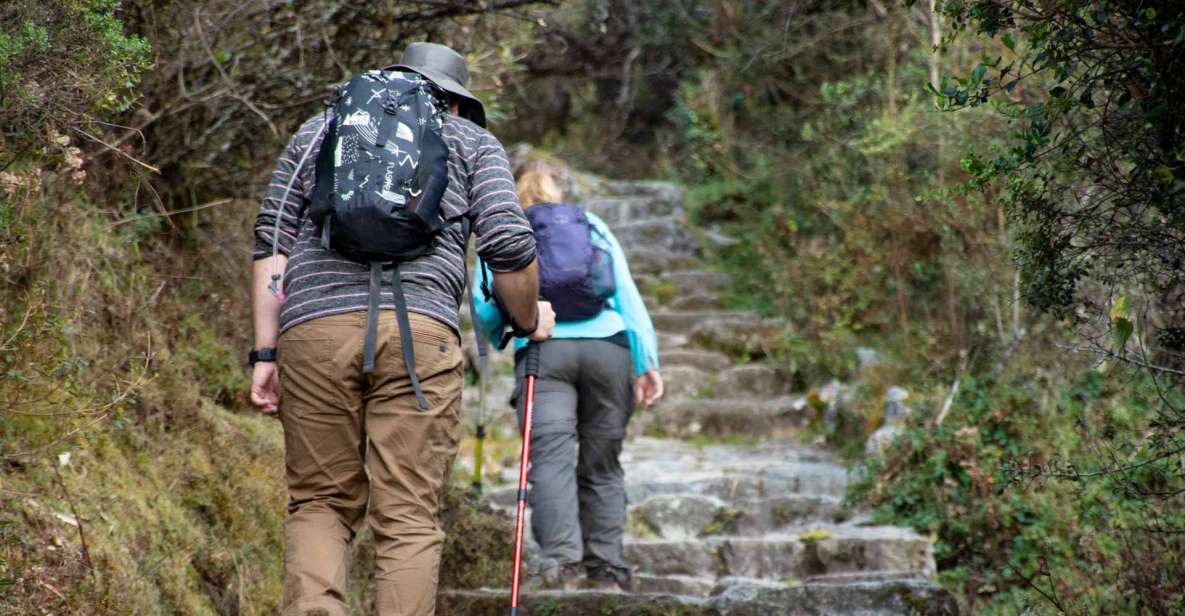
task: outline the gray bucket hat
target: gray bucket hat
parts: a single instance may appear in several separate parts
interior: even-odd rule
[[[444,45],[425,42],[414,42],[407,47],[400,63],[388,68],[392,69],[413,71],[423,76],[443,90],[461,98],[459,114],[485,128],[486,122],[484,108],[479,99],[467,89],[469,81],[469,74],[466,61],[459,53]]]

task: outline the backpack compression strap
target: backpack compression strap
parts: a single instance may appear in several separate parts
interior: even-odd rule
[[[374,367],[377,336],[377,326],[381,296],[382,274],[383,263],[374,261],[370,266],[370,275],[366,333],[365,333],[363,357],[363,374],[369,374],[373,372]]]
[[[429,408],[417,374],[414,355],[414,344],[398,264],[394,263],[392,274],[392,283],[396,317],[399,330],[400,344],[405,365],[414,390],[418,408],[424,412]],[[381,295],[383,262],[371,262],[367,325],[364,342],[362,374],[371,374],[374,369]]]
[[[396,309],[396,316],[398,324],[403,357],[414,391],[420,411],[428,411],[428,405],[421,388],[416,369],[414,354],[414,344],[404,294],[402,288],[400,269],[398,263],[394,263],[392,274],[393,293]]]

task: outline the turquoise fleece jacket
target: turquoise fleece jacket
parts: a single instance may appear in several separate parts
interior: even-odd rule
[[[595,231],[592,242],[610,253],[613,259],[616,287],[616,294],[608,301],[608,308],[593,318],[582,321],[556,323],[553,338],[605,338],[625,331],[628,335],[634,372],[636,376],[659,368],[657,336],[644,302],[630,273],[624,251],[607,225],[596,215],[585,212]],[[492,299],[487,299],[478,287],[471,295],[475,304],[480,334],[485,336],[495,348],[500,341],[499,336],[506,324]],[[478,257],[477,268],[483,268],[492,286],[492,274],[483,261]],[[525,338],[515,338],[515,350],[522,348],[528,343]]]

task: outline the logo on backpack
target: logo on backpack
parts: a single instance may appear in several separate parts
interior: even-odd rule
[[[608,299],[616,293],[616,286],[612,258],[609,252],[594,244],[592,235],[597,232],[582,209],[573,205],[545,203],[528,207],[526,213],[535,233],[540,271],[540,295],[551,303],[558,321],[579,321],[593,318],[606,308]]]

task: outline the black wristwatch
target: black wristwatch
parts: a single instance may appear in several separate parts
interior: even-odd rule
[[[535,318],[533,323],[529,329],[520,328],[513,318],[510,319],[512,329],[511,336],[519,338],[528,338],[537,331],[540,317],[538,309],[535,314]]]
[[[259,362],[275,362],[278,356],[277,349],[273,347],[251,350],[250,352],[248,362],[252,366]]]

